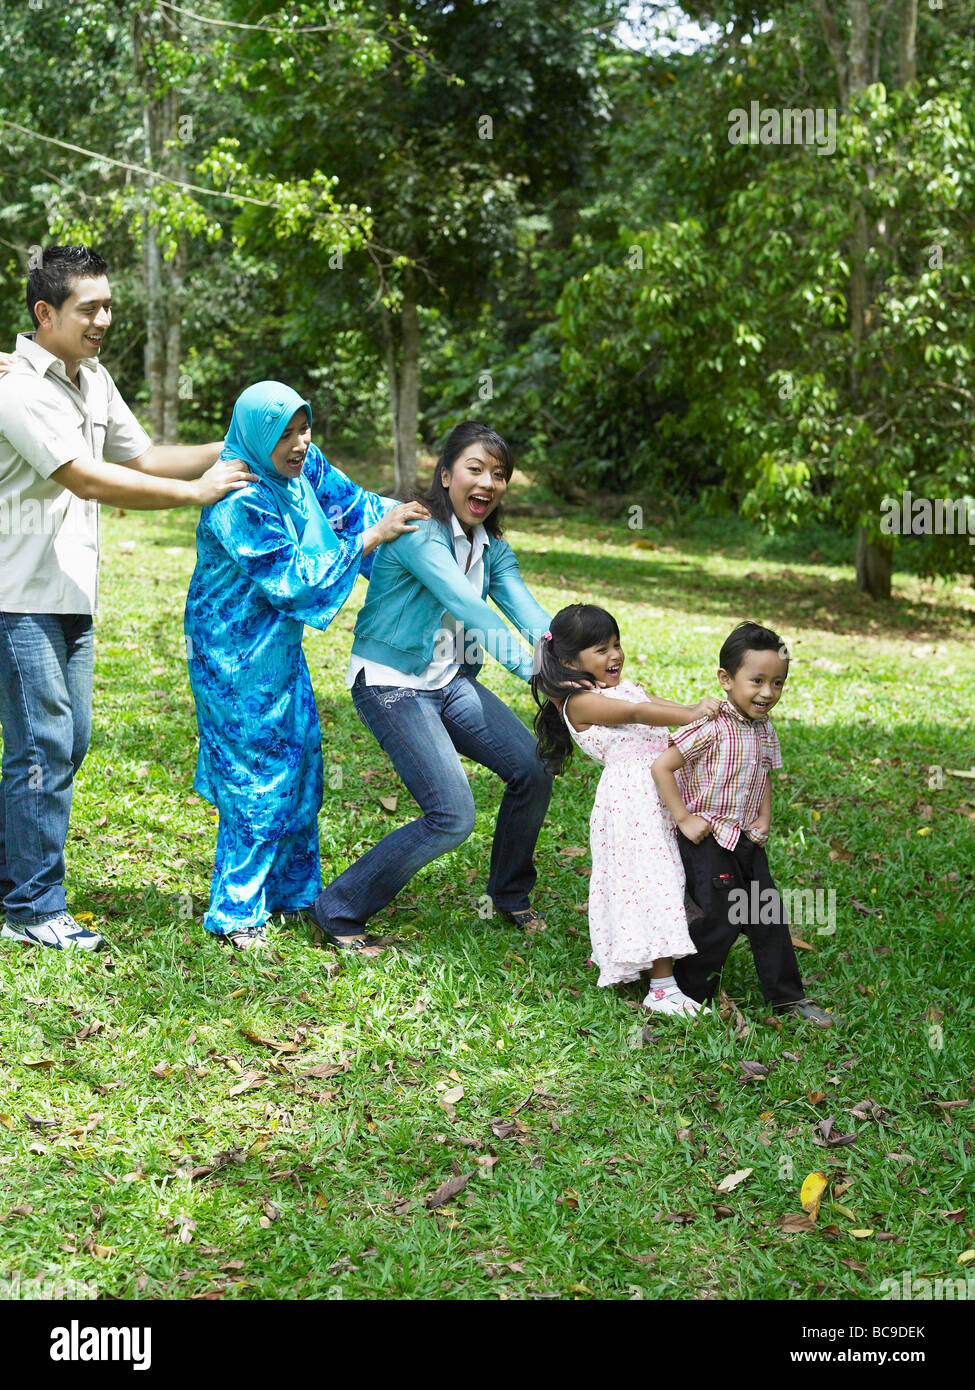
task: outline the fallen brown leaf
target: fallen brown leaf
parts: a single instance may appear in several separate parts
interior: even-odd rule
[[[293,1040],[283,1043],[265,1038],[250,1030],[241,1028],[240,1033],[247,1039],[256,1045],[263,1046],[280,1053],[295,1053],[300,1049]]]
[[[515,1122],[511,1120],[492,1119],[490,1122],[490,1127],[496,1138],[503,1140],[510,1138],[513,1134],[517,1133],[517,1127]]]
[[[752,1167],[735,1171],[723,1178],[718,1184],[716,1188],[717,1193],[728,1194],[749,1177],[753,1171]]]
[[[325,1063],[319,1064],[299,1074],[298,1079],[324,1079],[349,1070],[349,1062],[341,1062],[337,1063]]]
[[[815,1229],[815,1222],[807,1213],[790,1213],[779,1218],[778,1223],[781,1230],[786,1233],[807,1232]]]
[[[0,1222],[4,1222],[13,1217],[22,1217],[29,1216],[34,1210],[33,1205],[29,1204],[24,1204],[10,1208],[6,1214],[0,1216]]]
[[[228,1097],[234,1097],[241,1094],[250,1089],[258,1087],[269,1079],[265,1076],[249,1070],[244,1072],[241,1081],[227,1092]]]
[[[447,1180],[438,1187],[435,1192],[428,1196],[425,1200],[425,1204],[428,1210],[434,1210],[448,1202],[460,1192],[475,1174],[473,1170],[465,1174],[461,1173]]]

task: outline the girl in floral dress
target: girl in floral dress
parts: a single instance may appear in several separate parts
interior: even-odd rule
[[[593,960],[598,966],[600,987],[635,980],[644,969],[651,972],[651,987],[643,1006],[656,1013],[686,1015],[708,1010],[681,993],[672,974],[673,956],[694,954],[684,909],[684,876],[670,818],[661,801],[650,771],[655,759],[667,746],[667,727],[715,716],[720,702],[708,696],[692,707],[648,695],[637,683],[622,679],[624,656],[617,624],[611,614],[596,606],[578,604],[560,610],[538,647],[541,662],[531,685],[540,709],[535,721],[540,754],[553,772],[562,771],[575,743],[603,768],[590,821],[592,869],[589,900],[589,918]]]

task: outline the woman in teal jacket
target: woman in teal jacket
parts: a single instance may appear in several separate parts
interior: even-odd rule
[[[322,891],[312,913],[328,937],[339,947],[376,952],[364,927],[424,865],[463,842],[473,830],[476,809],[460,755],[491,769],[507,783],[495,827],[487,893],[498,911],[522,927],[542,923],[529,901],[536,877],[532,855],[551,795],[551,778],[536,754],[536,741],[524,723],[477,679],[484,651],[527,682],[532,674],[532,654],[485,601],[490,598],[531,645],[548,629],[549,617],[524,586],[513,551],[501,535],[498,509],[514,467],[509,447],[495,431],[470,420],[451,431],[424,500],[432,518],[380,548],[356,628],[347,680],[358,715],[375,736],[422,811],[421,817],[391,832]]]

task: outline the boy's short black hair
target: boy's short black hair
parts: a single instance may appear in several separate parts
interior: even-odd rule
[[[771,629],[755,623],[746,621],[738,625],[726,639],[721,649],[719,657],[719,667],[733,677],[740,668],[748,651],[775,651],[788,663],[790,659],[789,650],[782,638]]]
[[[74,279],[97,278],[107,273],[107,263],[102,257],[85,245],[49,247],[32,257],[28,267],[26,300],[29,313],[35,330],[39,325],[34,306],[40,300],[59,310],[72,292]]]

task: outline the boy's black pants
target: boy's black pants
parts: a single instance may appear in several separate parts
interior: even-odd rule
[[[729,951],[741,931],[747,936],[766,1003],[775,1009],[805,997],[802,981],[781,900],[770,873],[766,851],[742,833],[733,851],[721,847],[711,835],[697,845],[678,832],[678,844],[685,871],[687,891],[704,914],[688,921],[689,933],[698,953],[675,961],[674,976],[681,991],[701,1004],[713,998]]]

